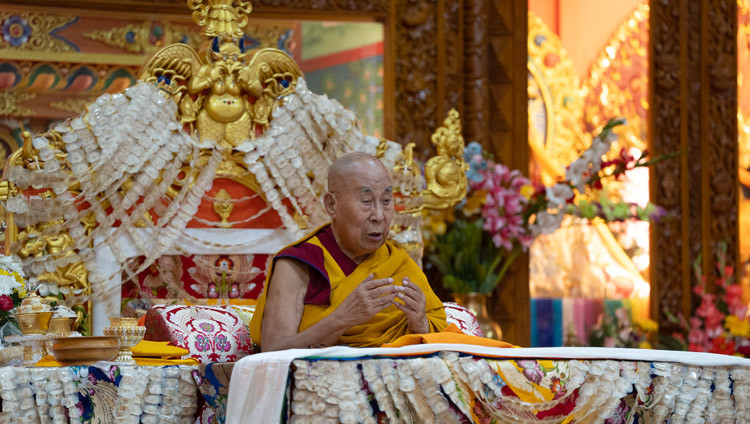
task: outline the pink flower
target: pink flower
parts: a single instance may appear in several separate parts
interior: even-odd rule
[[[9,296],[5,295],[0,295],[0,308],[4,311],[10,311],[14,307],[12,299]]]
[[[716,307],[714,303],[715,295],[711,294],[704,294],[703,297],[702,302],[696,310],[696,315],[703,318],[715,317],[721,313]]]
[[[523,375],[529,380],[535,383],[539,384],[544,376],[544,373],[538,361],[534,360],[518,360],[517,365],[523,369]]]
[[[741,299],[742,295],[742,286],[736,284],[732,284],[726,288],[726,294],[724,295],[724,299],[727,303],[727,304],[731,303],[735,303]]]
[[[629,313],[627,309],[628,308],[622,307],[617,309],[616,309],[614,314],[621,324],[625,326],[629,326]]]
[[[618,332],[618,338],[623,341],[625,341],[629,340],[632,330],[630,327],[626,327]]]
[[[708,340],[712,340],[722,336],[724,332],[724,328],[721,321],[718,324],[709,326],[708,321],[706,324],[706,335]]]
[[[697,345],[703,345],[706,340],[706,335],[704,331],[699,328],[694,328],[689,331],[688,335],[688,339],[689,343]]]
[[[698,328],[702,327],[702,321],[700,318],[696,317],[691,317],[690,320],[690,327],[693,328]]]
[[[718,311],[717,309],[715,314],[708,316],[705,321],[706,328],[722,328],[722,324],[726,315]]]

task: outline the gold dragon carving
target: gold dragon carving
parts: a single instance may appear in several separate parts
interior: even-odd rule
[[[207,4],[198,0],[190,0],[187,5],[194,11],[193,18],[203,29],[203,34],[213,40],[200,53],[185,44],[172,44],[155,53],[142,70],[139,79],[157,84],[171,96],[178,106],[178,117],[183,124],[196,131],[202,141],[210,140],[224,147],[233,147],[255,136],[267,128],[273,106],[282,97],[293,92],[298,78],[302,76],[302,72],[292,58],[281,50],[270,48],[261,49],[250,56],[245,52],[242,29],[247,23],[247,15],[252,9],[248,2],[233,0],[209,0]]]

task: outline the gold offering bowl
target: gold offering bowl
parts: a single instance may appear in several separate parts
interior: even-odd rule
[[[124,327],[128,328],[133,327],[138,327],[138,319],[129,317],[110,317],[110,327]]]
[[[110,318],[110,326],[103,329],[103,333],[107,336],[117,337],[119,341],[120,349],[115,361],[132,365],[136,364],[132,356],[132,352],[130,348],[136,345],[142,340],[146,330],[145,326],[137,326],[137,319],[133,318]]]
[[[111,361],[117,356],[120,346],[117,337],[64,337],[52,339],[52,353],[57,361],[64,365],[89,365],[99,361]]]
[[[35,334],[44,334],[47,332],[52,314],[52,312],[32,312],[30,313],[16,313],[15,316],[19,324],[20,330],[24,335]]]
[[[76,317],[52,317],[50,320],[48,330],[47,328],[47,333],[51,333],[58,334],[64,337],[69,335],[73,332],[73,328],[77,319]]]

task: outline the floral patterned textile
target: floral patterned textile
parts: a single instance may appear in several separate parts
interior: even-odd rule
[[[150,308],[146,316],[146,329],[145,340],[160,341],[169,341],[176,345],[190,351],[189,357],[194,358],[203,363],[210,362],[218,362],[235,361],[251,352],[251,341],[247,328],[233,309],[217,306],[158,305]]]
[[[65,422],[90,423],[136,422],[155,423],[168,417],[172,423],[193,423],[195,419],[197,392],[191,373],[196,367],[180,366],[148,367],[111,365],[99,368],[94,366],[78,366],[46,368],[0,367],[0,396],[2,400],[0,411],[0,422],[53,423]]]
[[[139,274],[137,279],[122,284],[122,298],[127,301],[145,300],[154,303],[165,303],[163,299],[256,299],[260,294],[264,285],[266,267],[270,255],[262,254],[255,255],[246,254],[242,255],[193,255],[187,256],[165,255],[156,260],[154,264]],[[133,264],[138,267],[142,260]]]
[[[292,396],[287,417],[304,422],[308,416],[323,416],[345,422],[398,422],[483,423],[506,422],[604,423],[611,424],[678,422],[695,423],[710,422],[747,422],[750,418],[750,368],[739,366],[694,366],[677,363],[604,360],[552,360],[530,359],[505,360],[483,359],[450,351],[431,356],[399,359],[391,358],[340,360],[293,360]]]
[[[203,416],[207,418],[201,422],[208,422],[222,424],[225,422],[226,406],[229,384],[234,363],[209,363],[207,364],[201,364],[197,369],[193,371],[193,376],[206,403],[206,407],[210,412],[210,416],[205,414]]]
[[[480,337],[486,337],[480,327],[476,317],[466,308],[454,302],[444,302],[444,306],[446,313],[446,320],[449,324],[454,323],[463,333]]]
[[[255,305],[231,305],[232,308],[242,321],[249,330],[249,325],[253,315],[255,311]]]

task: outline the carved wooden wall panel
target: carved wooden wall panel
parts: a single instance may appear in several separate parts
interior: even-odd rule
[[[436,2],[417,0],[398,0],[395,7],[399,12],[395,17],[395,92],[396,139],[403,144],[412,142],[416,143],[420,157],[427,157],[431,150],[428,140],[433,129],[437,127],[438,119],[436,114],[437,100],[437,8]]]
[[[677,151],[685,152],[680,158],[659,163],[651,170],[651,187],[652,201],[665,207],[672,217],[652,226],[651,297],[652,316],[663,326],[670,326],[663,311],[680,312],[689,317],[693,302],[690,289],[692,283],[691,262],[701,253],[703,269],[715,276],[714,263],[720,242],[727,241],[730,265],[736,263],[738,245],[737,198],[737,119],[736,52],[737,3],[729,0],[667,0],[651,3],[650,34],[651,111],[650,128],[652,151],[656,155]]]
[[[528,6],[526,0],[495,0],[486,2],[488,59],[487,79],[483,89],[489,109],[486,118],[487,143],[502,162],[511,168],[521,169],[528,175],[529,156],[528,137],[527,39],[528,27]],[[504,332],[504,338],[514,343],[527,346],[530,342],[530,300],[528,255],[522,255],[516,260],[504,282],[495,291],[495,301],[491,311],[494,317],[499,320]]]
[[[478,142],[484,146],[489,146],[490,133],[489,76],[490,47],[488,43],[489,18],[488,13],[490,7],[489,2],[482,0],[466,0],[464,14],[464,25],[465,29],[464,42],[464,69],[465,73],[464,84],[465,101],[462,119],[465,140]]]

